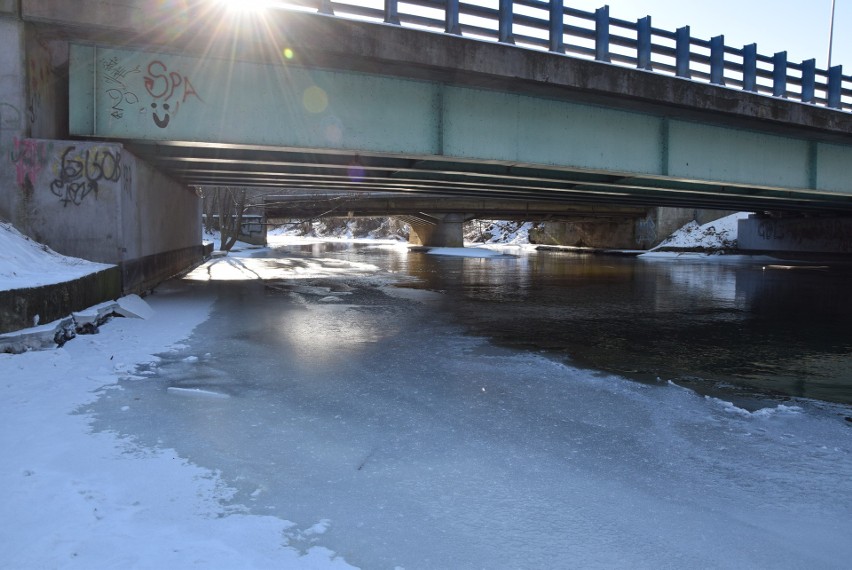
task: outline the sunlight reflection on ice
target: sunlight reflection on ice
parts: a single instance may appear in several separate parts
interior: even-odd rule
[[[342,261],[333,259],[266,258],[224,257],[209,260],[186,275],[185,279],[197,281],[218,281],[288,279],[306,279],[339,275],[370,274],[378,272],[379,268],[372,264]]]

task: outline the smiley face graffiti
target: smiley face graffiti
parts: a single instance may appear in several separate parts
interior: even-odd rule
[[[195,98],[203,102],[188,76],[178,72],[169,70],[166,64],[158,60],[154,60],[147,65],[147,73],[144,78],[144,84],[148,94],[155,100],[151,104],[153,121],[156,126],[163,129],[167,127],[175,114],[179,111],[181,105],[186,103],[189,98]]]
[[[167,112],[170,110],[170,106],[168,103],[164,103],[163,106],[164,115],[161,119],[157,111],[158,103],[152,103],[151,106],[153,110],[152,117],[155,124],[160,128],[166,128],[168,125],[171,118],[170,114]]]

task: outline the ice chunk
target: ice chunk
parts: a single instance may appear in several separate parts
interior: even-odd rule
[[[227,394],[198,388],[167,387],[167,392],[178,395],[205,397],[215,399],[227,399],[231,397]]]
[[[153,309],[142,299],[137,295],[133,294],[120,298],[116,301],[117,305],[115,312],[126,317],[147,319],[154,315]]]

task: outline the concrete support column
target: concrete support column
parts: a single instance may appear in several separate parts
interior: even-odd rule
[[[463,224],[466,219],[465,214],[446,214],[442,216],[425,218],[409,222],[412,230],[409,239],[409,244],[431,247],[463,247]]]
[[[28,135],[28,127],[26,111],[26,88],[25,25],[17,16],[17,11],[7,2],[0,1],[0,219],[11,220],[16,217],[16,210],[21,207],[18,195],[24,191],[25,176],[29,161],[20,147],[20,141]]]

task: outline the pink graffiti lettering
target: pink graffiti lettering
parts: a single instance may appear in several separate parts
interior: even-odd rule
[[[177,72],[168,70],[167,65],[157,59],[150,62],[147,68],[147,74],[144,78],[144,82],[147,92],[155,99],[161,99],[165,101],[169,101],[176,95],[180,98],[180,102],[185,102],[189,96],[193,96],[204,102],[198,93],[187,76]]]
[[[19,186],[32,189],[35,185],[39,174],[48,161],[48,158],[52,150],[52,143],[48,143],[31,139],[25,139],[21,140],[13,138],[14,148],[10,154],[11,162],[16,166],[16,181]]]

